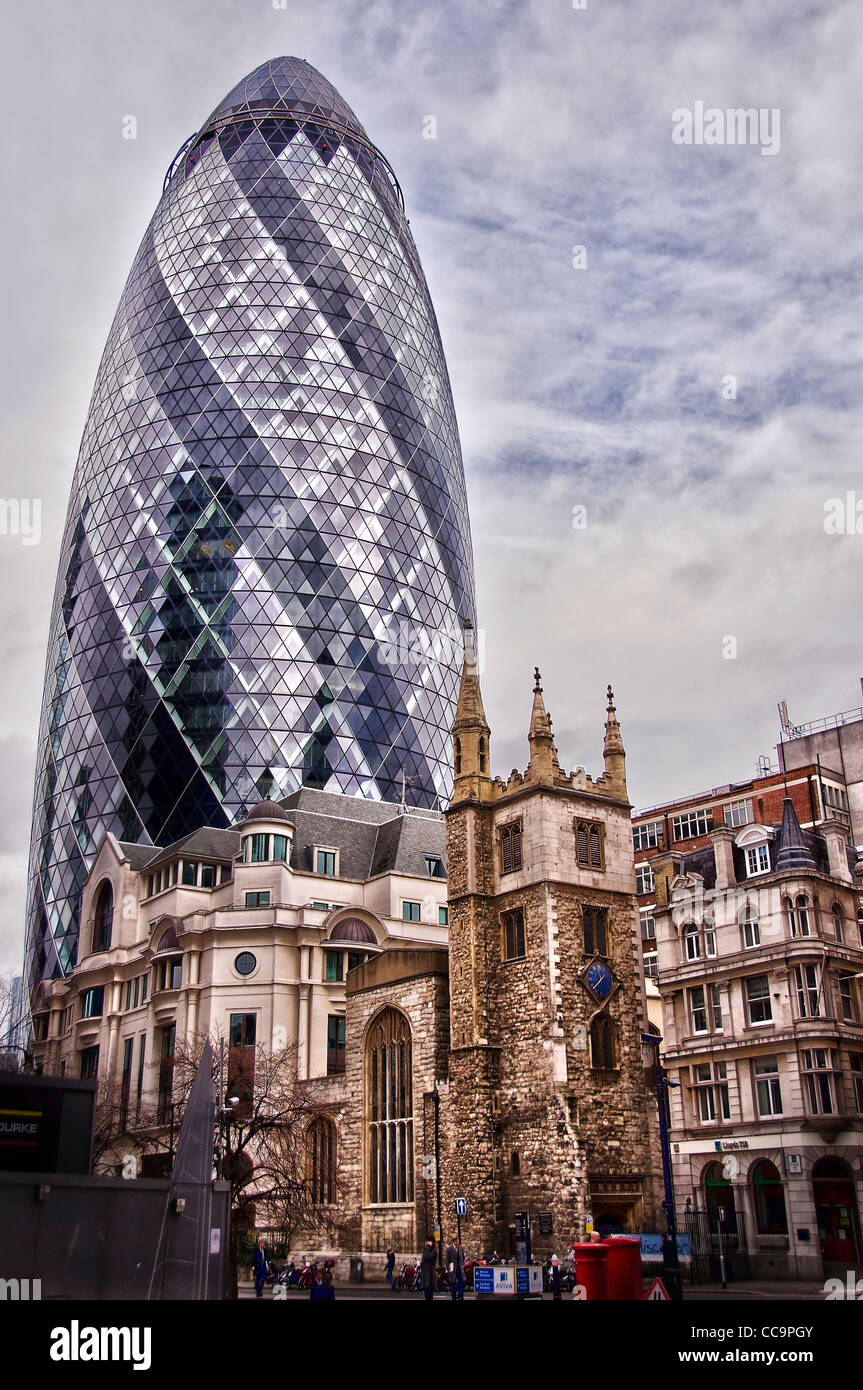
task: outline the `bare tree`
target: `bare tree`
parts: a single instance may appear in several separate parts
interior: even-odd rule
[[[17,1071],[24,1069],[27,1058],[21,1040],[16,1037],[17,1026],[20,1021],[16,1014],[16,994],[14,986],[16,977],[11,971],[0,972],[0,1070]]]
[[[241,1236],[258,1226],[283,1232],[288,1243],[299,1229],[321,1233],[330,1227],[315,1203],[307,1169],[306,1131],[313,1118],[330,1110],[319,1086],[312,1082],[298,1080],[296,1049],[228,1048],[220,1035],[198,1035],[189,1042],[179,1042],[173,1055],[160,1061],[159,1099],[138,1108],[117,1082],[108,1079],[98,1091],[94,1132],[94,1170],[116,1172],[127,1154],[172,1156],[192,1085],[198,1072],[205,1043],[210,1042],[213,1055],[213,1078],[217,1099],[217,1131],[214,1137],[214,1168],[231,1186],[232,1230],[232,1273],[236,1297],[237,1253]]]

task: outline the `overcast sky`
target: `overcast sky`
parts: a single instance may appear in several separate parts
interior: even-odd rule
[[[847,3],[624,0],[433,0],[256,0],[7,0],[4,13],[3,379],[6,387],[2,496],[43,499],[41,543],[0,534],[0,786],[0,966],[19,966],[35,745],[51,599],[68,492],[96,369],[123,284],[175,151],[243,74],[282,53],[307,58],[337,86],[396,169],[436,308],[454,387],[471,505],[479,613],[486,655],[483,686],[495,772],[526,764],[532,669],[539,664],[564,766],[600,771],[605,685],[613,682],[627,751],[630,794],[639,806],[753,775],[758,754],[775,754],[778,698],[799,722],[860,705],[860,535],[825,533],[825,504],[856,489],[862,504],[860,295],[863,210],[863,6]],[[674,111],[703,107],[763,109],[772,144],[675,144]],[[136,117],[137,139],[122,138],[127,116]]]

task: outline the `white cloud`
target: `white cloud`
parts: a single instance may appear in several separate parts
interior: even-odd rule
[[[606,682],[616,685],[635,799],[642,803],[749,775],[777,738],[775,702],[784,695],[801,721],[858,702],[861,538],[824,536],[823,502],[863,483],[860,472],[861,88],[858,65],[863,19],[859,5],[780,0],[664,9],[646,0],[574,11],[567,0],[352,0],[274,11],[267,2],[48,4],[18,7],[9,43],[22,57],[6,80],[11,110],[26,110],[6,184],[14,214],[0,230],[7,268],[5,495],[42,495],[46,535],[36,564],[2,537],[0,559],[6,595],[0,710],[4,780],[27,778],[35,737],[50,590],[69,482],[98,359],[121,286],[175,150],[244,71],[281,52],[307,57],[337,85],[397,170],[435,303],[455,390],[472,507],[481,625],[488,631],[485,694],[499,771],[525,762],[532,666],[540,663],[564,763],[598,767]],[[781,107],[781,153],[767,160],[755,148],[674,146],[670,113],[698,99],[715,106]],[[4,872],[0,940],[20,942],[24,881]],[[30,786],[5,837],[27,851]],[[136,114],[139,140],[122,141],[121,119]],[[588,507],[588,530],[571,529],[572,505]],[[722,660],[721,639],[738,636],[738,660]],[[422,139],[422,118],[437,116],[438,140]],[[737,401],[722,399],[722,379],[737,377]],[[587,246],[587,270],[571,268],[576,244]]]

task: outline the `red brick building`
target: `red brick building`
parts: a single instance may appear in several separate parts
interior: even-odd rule
[[[711,848],[710,831],[724,824],[737,831],[749,824],[778,827],[782,822],[784,796],[790,796],[801,829],[812,830],[828,818],[839,820],[850,832],[851,826],[844,775],[828,768],[818,761],[787,772],[769,772],[748,781],[730,783],[633,813],[632,821],[637,889],[645,974],[656,976],[656,952],[654,915],[655,896],[651,860],[658,854],[677,849],[689,856]],[[742,876],[752,876],[764,870],[758,862],[759,846],[750,849],[734,847],[741,860]]]

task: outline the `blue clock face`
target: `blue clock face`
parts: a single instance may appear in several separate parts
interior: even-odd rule
[[[585,973],[585,981],[590,991],[598,1001],[603,1001],[608,998],[613,988],[614,982],[612,972],[605,963],[595,960],[590,965]]]

